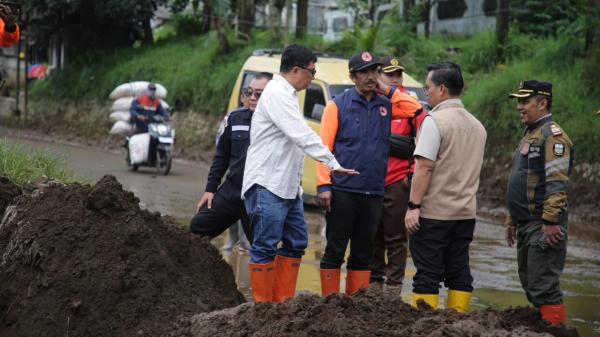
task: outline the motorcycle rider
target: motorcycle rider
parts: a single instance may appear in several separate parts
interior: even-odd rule
[[[146,94],[138,97],[133,100],[130,110],[131,117],[136,126],[135,134],[148,132],[148,124],[156,114],[162,115],[165,120],[169,119],[168,113],[162,106],[160,101],[156,96],[156,85],[153,83],[149,83],[148,85]]]

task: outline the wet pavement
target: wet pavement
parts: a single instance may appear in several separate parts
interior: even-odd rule
[[[77,174],[95,180],[106,174],[115,175],[120,182],[139,197],[143,207],[176,217],[184,224],[193,214],[195,205],[205,185],[208,168],[201,164],[177,161],[173,163],[173,172],[167,176],[157,176],[152,168],[141,168],[139,172],[132,172],[127,169],[123,155],[85,147],[55,144],[11,138],[9,141],[33,148],[46,148],[64,158]],[[518,279],[516,260],[516,249],[508,247],[504,240],[504,230],[500,225],[480,220],[476,227],[475,238],[471,247],[471,265],[475,289],[472,302],[473,309],[491,306],[499,308],[528,305]],[[600,336],[600,244],[570,237],[567,261],[561,280],[569,323],[577,327],[581,336]],[[325,223],[322,211],[312,207],[307,207],[306,216],[309,232],[309,244],[302,262],[297,288],[298,292],[320,293],[319,261],[323,253],[325,240],[321,233]],[[235,248],[232,252],[223,251],[223,256],[231,265],[235,273],[238,287],[246,297],[250,298],[247,264],[248,253]],[[411,292],[412,277],[416,271],[409,258],[402,294],[407,301]],[[214,244],[221,248],[226,238],[226,233],[214,240]],[[445,300],[439,300],[442,307]],[[442,298],[446,295],[442,289]]]

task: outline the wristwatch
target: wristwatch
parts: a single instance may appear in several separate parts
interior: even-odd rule
[[[420,204],[416,204],[411,201],[409,201],[407,205],[408,207],[408,209],[412,210],[421,208],[421,205]]]

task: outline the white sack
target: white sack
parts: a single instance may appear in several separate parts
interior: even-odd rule
[[[141,163],[146,162],[148,158],[148,154],[150,139],[150,133],[144,133],[138,134],[130,137],[129,142],[129,146],[130,164],[133,165]]]
[[[120,121],[129,122],[131,118],[130,112],[128,111],[113,111],[109,116],[109,118],[113,121]]]
[[[111,134],[116,134],[120,135],[127,136],[133,132],[135,127],[131,124],[125,121],[116,121],[109,132]]]
[[[111,111],[129,111],[132,103],[135,98],[136,97],[132,97],[128,96],[127,97],[123,97],[116,99],[111,108]],[[162,106],[165,110],[169,108],[170,106],[164,100],[160,99],[160,100]]]
[[[134,82],[126,83],[120,85],[113,90],[109,95],[110,99],[115,100],[122,97],[135,96],[139,96],[146,92],[147,87],[150,82],[144,81],[138,81]],[[156,91],[156,97],[165,99],[167,95],[167,90],[163,85],[156,83],[157,90]]]

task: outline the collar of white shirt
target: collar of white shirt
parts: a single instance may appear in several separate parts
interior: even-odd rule
[[[273,79],[274,80],[282,85],[284,89],[290,93],[291,94],[296,94],[297,92],[295,88],[282,76],[279,74],[274,74]]]

